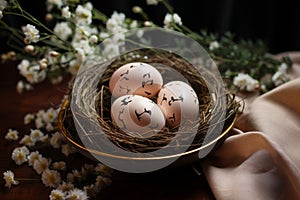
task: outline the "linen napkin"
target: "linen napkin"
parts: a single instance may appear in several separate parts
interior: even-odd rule
[[[245,99],[245,110],[237,119],[235,126],[230,135],[220,147],[202,162],[202,169],[216,199],[225,200],[231,200],[240,199],[247,200],[260,199],[264,200],[287,199],[291,200],[296,199],[300,199],[300,75],[300,52],[286,52],[277,56],[289,55],[293,61],[293,66],[288,75],[292,80],[260,96],[253,98]]]

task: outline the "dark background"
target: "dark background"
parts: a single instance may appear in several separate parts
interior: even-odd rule
[[[237,39],[248,39],[255,40],[260,39],[264,41],[267,45],[270,53],[278,53],[286,51],[295,51],[300,50],[300,1],[284,0],[286,1],[272,0],[170,0],[171,4],[182,19],[184,25],[195,31],[206,30],[215,33],[222,34],[229,31],[235,34]],[[110,16],[114,10],[125,13],[129,17],[137,18],[138,16],[132,13],[131,9],[134,5],[138,5],[142,7],[156,24],[162,24],[166,11],[162,5],[154,6],[146,6],[146,0],[91,0],[94,6],[108,16]],[[38,18],[43,20],[45,15],[45,1],[37,0],[20,0],[20,4],[28,11]],[[1,40],[1,51],[6,50],[5,41],[5,34],[0,34]],[[20,20],[11,19],[11,23],[19,26],[21,22]]]

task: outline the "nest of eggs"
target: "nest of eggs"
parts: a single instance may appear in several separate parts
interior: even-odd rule
[[[171,140],[176,141],[178,134],[178,127],[171,127],[166,124],[159,132],[152,136],[147,138],[139,137],[132,137],[132,135],[126,134],[115,124],[111,116],[112,94],[109,88],[109,82],[113,74],[117,69],[126,64],[132,62],[140,62],[155,65],[162,75],[167,74],[174,70],[180,73],[186,79],[197,95],[199,106],[200,115],[199,119],[196,123],[181,129],[181,136],[184,134],[184,137],[180,137],[180,140],[187,140],[193,136],[193,141],[188,150],[197,148],[201,146],[209,128],[219,123],[224,123],[224,128],[228,127],[229,124],[236,115],[239,109],[240,105],[236,100],[234,95],[229,92],[224,93],[226,102],[219,115],[213,115],[214,109],[218,106],[218,102],[211,93],[212,89],[208,81],[204,80],[203,73],[199,74],[198,70],[189,62],[180,56],[171,52],[161,50],[145,49],[139,49],[122,55],[115,59],[110,63],[101,76],[96,88],[88,93],[95,93],[97,97],[96,100],[97,123],[101,125],[101,131],[98,132],[100,138],[103,134],[118,147],[131,152],[149,152],[157,150],[168,145]],[[85,135],[87,138],[89,133],[83,131],[78,133],[74,123],[74,116],[70,104],[70,98],[64,110],[63,121],[63,125],[69,136],[78,144],[82,145],[79,134]],[[80,98],[84,101],[89,98],[89,94],[83,94]],[[168,148],[175,148],[182,143],[179,141]],[[195,128],[197,126],[197,130],[195,134],[190,134]],[[157,95],[150,99],[156,102]],[[173,80],[164,80],[165,83]],[[88,109],[82,108],[83,110]]]

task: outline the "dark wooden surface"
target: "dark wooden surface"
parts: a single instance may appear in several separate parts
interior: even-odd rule
[[[35,112],[40,109],[45,109],[52,105],[58,105],[67,90],[67,81],[58,85],[52,85],[47,82],[36,85],[34,91],[23,94],[18,94],[15,89],[16,84],[20,77],[15,63],[8,64],[0,64],[1,71],[0,76],[0,93],[1,97],[0,110],[0,171],[1,175],[0,184],[0,200],[34,200],[49,199],[50,189],[44,186],[38,174],[30,167],[25,164],[20,166],[16,165],[11,158],[11,152],[17,146],[19,146],[17,142],[9,142],[4,139],[6,133],[9,128],[16,129],[20,132],[20,137],[28,133],[29,127],[23,126],[23,119],[26,113]],[[115,171],[112,177],[112,184],[100,192],[96,199],[106,200],[111,199],[133,200],[137,199],[142,200],[195,200],[214,199],[214,198],[203,175],[199,176],[195,172],[190,166],[180,168],[170,171],[162,171],[140,174],[134,174]],[[25,181],[21,181],[20,184],[9,189],[4,187],[3,172],[7,170],[12,170],[17,178],[29,178],[35,180]],[[80,167],[84,163],[93,163],[81,154],[75,154],[72,159],[74,166]],[[43,152],[47,155],[55,153],[48,149]]]

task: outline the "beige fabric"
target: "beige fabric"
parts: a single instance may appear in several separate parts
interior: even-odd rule
[[[239,199],[248,200],[258,199],[267,200],[300,199],[300,75],[300,53],[296,52],[290,52],[278,56],[288,55],[293,59],[294,63],[290,75],[293,80],[265,94],[255,98],[246,99],[246,107],[244,112],[237,120],[235,127],[232,131],[233,135],[227,138],[222,146],[215,151],[211,156],[204,160],[202,165],[204,174],[216,198],[222,200],[232,200]]]

